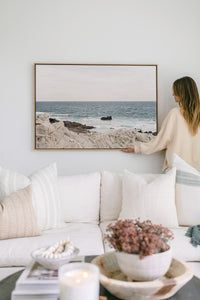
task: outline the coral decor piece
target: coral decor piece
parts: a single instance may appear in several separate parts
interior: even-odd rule
[[[140,221],[139,219],[133,220],[126,219],[124,220],[119,220],[114,223],[109,224],[106,230],[107,234],[105,235],[105,239],[109,244],[113,248],[117,251],[132,254],[138,254],[142,258],[146,256],[167,251],[171,247],[167,244],[169,240],[173,239],[173,233],[167,228],[161,225],[153,224],[150,220]]]

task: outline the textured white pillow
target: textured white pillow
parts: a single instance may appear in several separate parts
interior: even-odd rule
[[[105,221],[114,220],[118,219],[121,209],[122,201],[122,175],[120,174],[115,173],[107,171],[103,171],[101,175],[101,196],[100,211],[101,221]]]
[[[92,173],[88,174],[80,175],[67,176],[59,177],[58,183],[60,195],[61,203],[61,209],[62,213],[63,221],[68,222],[84,222],[95,223],[99,222],[99,217],[100,195],[100,173],[96,172],[97,173]]]
[[[129,219],[134,219],[139,218],[142,220],[150,219],[154,223],[163,225],[169,227],[177,227],[178,223],[175,202],[175,181],[176,169],[174,168],[165,174],[154,175],[156,174],[135,174],[128,171],[124,171],[123,182],[123,192],[122,209],[119,218],[122,219],[128,218]]]
[[[38,224],[42,230],[50,229],[52,228],[59,227],[61,218],[60,203],[58,191],[57,172],[56,162],[47,167],[37,171],[30,176],[32,187],[33,201],[33,205],[36,213]]]
[[[25,176],[14,171],[10,170],[0,167],[0,201],[11,194],[11,193],[15,192],[20,189],[22,189],[30,185],[30,181],[28,177]]]
[[[32,203],[32,193],[31,186],[26,187],[26,188],[19,190],[4,198],[0,204],[0,239],[3,240],[13,238],[27,237],[39,235],[40,231],[38,227],[34,209]]]
[[[177,168],[176,183],[176,202],[178,218],[179,225],[183,225],[187,226],[200,224],[200,173],[194,168],[188,164],[182,159],[178,155],[174,154],[173,157],[173,166]]]

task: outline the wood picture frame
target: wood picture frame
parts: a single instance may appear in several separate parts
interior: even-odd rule
[[[35,149],[39,150],[54,149],[121,149],[134,144],[138,141],[143,142],[149,142],[157,132],[158,82],[158,66],[155,64],[70,64],[48,63],[34,63],[35,92]]]

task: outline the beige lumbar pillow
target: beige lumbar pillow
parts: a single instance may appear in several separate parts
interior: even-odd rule
[[[32,203],[32,192],[30,184],[28,187],[19,190],[15,192],[3,199],[0,203],[0,239],[18,238],[21,237],[35,236],[40,234],[40,231],[38,227],[35,212]]]

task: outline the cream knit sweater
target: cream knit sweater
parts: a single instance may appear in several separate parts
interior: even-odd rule
[[[166,153],[165,158],[163,169],[165,169],[172,166],[172,161],[173,153],[176,153],[178,155],[188,163],[198,170],[200,170],[200,127],[196,135],[192,136],[189,130],[187,123],[181,113],[179,108],[173,108],[168,114],[163,123],[160,131],[154,139],[148,143],[138,143],[135,147],[135,152],[138,153],[150,154],[158,151],[166,149]]]

